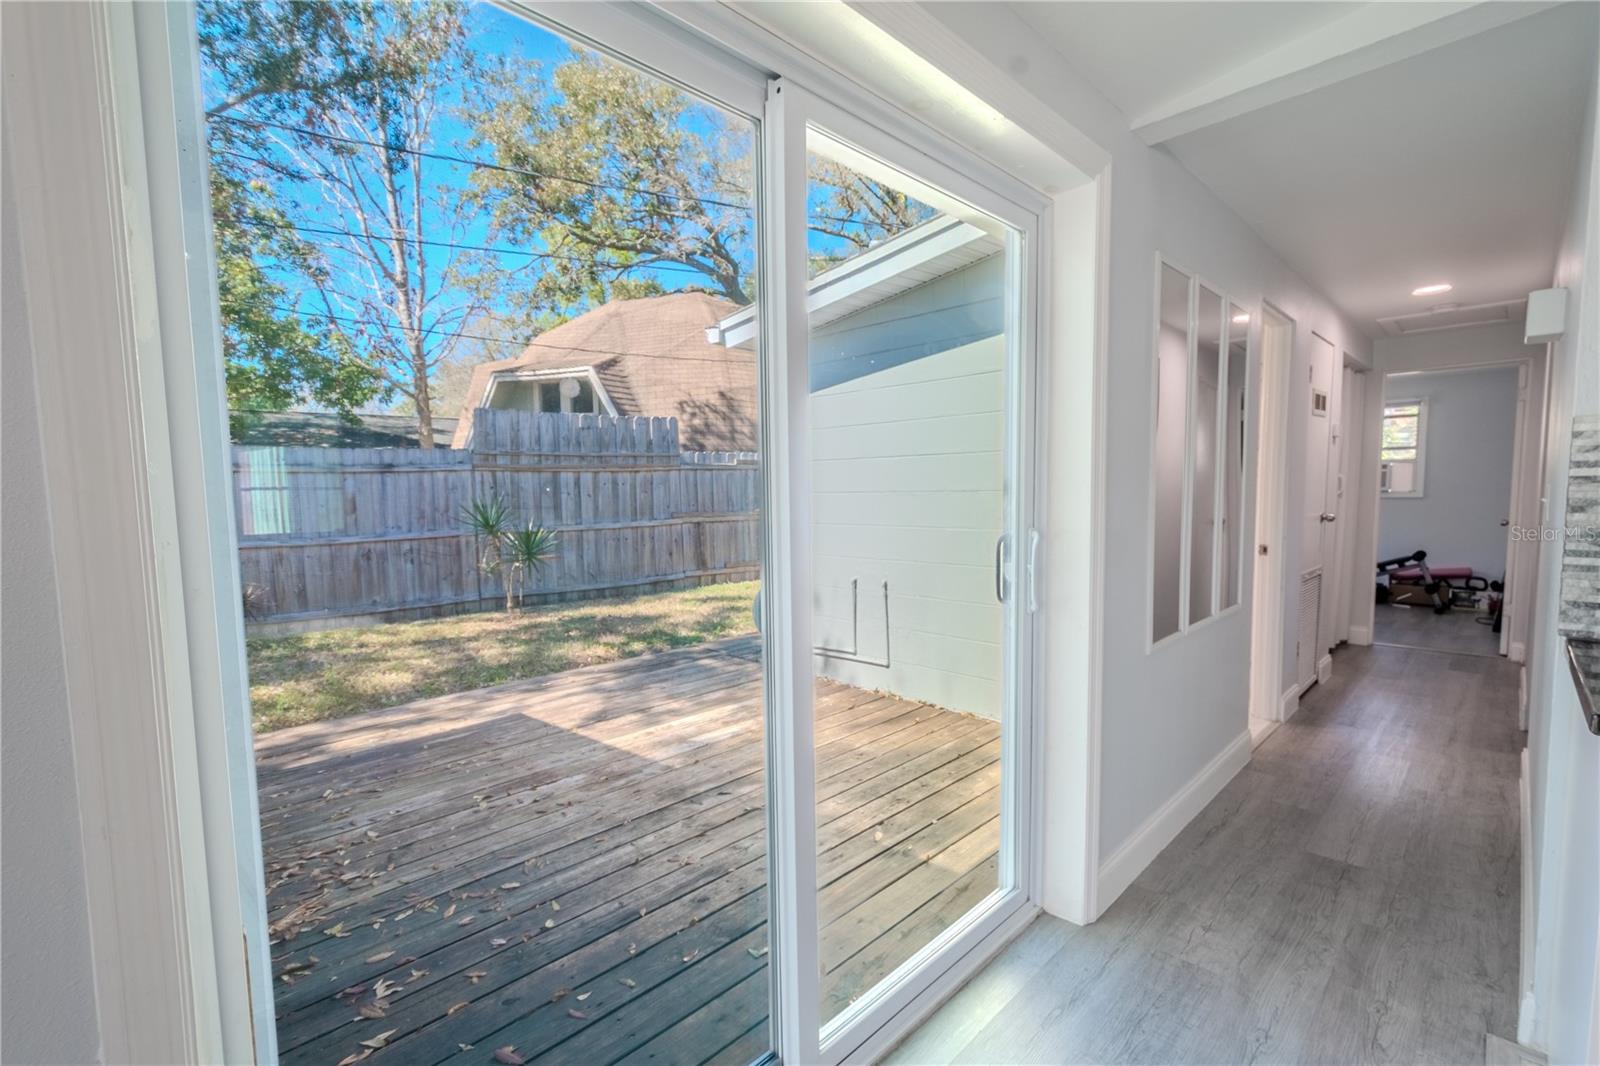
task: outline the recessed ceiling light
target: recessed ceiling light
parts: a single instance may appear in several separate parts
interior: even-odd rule
[[[1412,296],[1425,296],[1438,294],[1451,291],[1453,287],[1450,283],[1437,283],[1422,286],[1417,288],[1412,291]]]
[[[1245,313],[1241,313],[1233,316],[1231,321],[1236,324],[1247,324],[1250,320],[1249,314]]]

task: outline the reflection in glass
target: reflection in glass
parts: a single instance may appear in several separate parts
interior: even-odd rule
[[[1007,638],[1004,608],[996,596],[996,545],[1006,528],[1005,455],[1008,281],[1006,229],[812,131],[810,188],[810,403],[812,478],[817,859],[822,1021],[828,1023],[997,890],[1000,883],[1002,717]]]
[[[1209,617],[1213,612],[1213,557],[1216,546],[1218,455],[1218,400],[1223,327],[1221,297],[1204,286],[1199,286],[1197,306],[1195,374],[1193,393],[1193,415],[1190,434],[1192,463],[1189,618],[1191,624]]]
[[[1179,630],[1186,408],[1188,401],[1188,371],[1189,277],[1176,269],[1163,265],[1161,273],[1158,331],[1156,346],[1156,407],[1154,453],[1151,460],[1154,489],[1153,538],[1153,640],[1159,640]]]
[[[1242,496],[1245,457],[1246,397],[1248,374],[1248,335],[1250,316],[1236,305],[1229,304],[1227,319],[1228,342],[1225,363],[1224,408],[1223,511],[1221,525],[1222,548],[1219,565],[1220,596],[1222,609],[1234,606],[1240,599]]]

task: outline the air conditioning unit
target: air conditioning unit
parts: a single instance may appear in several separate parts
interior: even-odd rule
[[[1563,287],[1534,291],[1528,295],[1525,323],[1525,343],[1541,343],[1557,340],[1564,334],[1566,319],[1567,290]]]

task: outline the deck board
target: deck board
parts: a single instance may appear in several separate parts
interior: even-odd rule
[[[743,1062],[766,1048],[766,838],[759,647],[742,639],[647,656],[267,734],[256,745],[282,1062],[333,1065],[354,1054],[371,1063],[488,1062],[495,1048],[511,1045],[530,1063]],[[832,1016],[995,888],[997,864],[1000,748],[997,722],[819,679],[816,710],[819,869],[825,1013]],[[360,1045],[387,1032],[381,1049]]]

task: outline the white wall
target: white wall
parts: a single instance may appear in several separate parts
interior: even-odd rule
[[[42,503],[45,495],[31,339],[9,169],[6,165],[0,188],[0,289],[3,293],[3,383],[0,387],[4,494],[0,517],[0,604],[4,607],[0,629],[0,709],[0,780],[3,784],[0,870],[0,993],[0,1060],[16,1063],[79,1063],[101,1061],[98,1015],[90,952],[86,867],[79,814],[49,515]],[[11,156],[8,136],[0,159]]]
[[[1531,987],[1525,992],[1518,1039],[1546,1050],[1552,1063],[1600,1062],[1600,848],[1600,741],[1582,725],[1558,627],[1560,552],[1550,549],[1539,554],[1537,605],[1528,660],[1528,742],[1533,890],[1531,898],[1534,934]],[[1554,284],[1570,291],[1565,337],[1549,346],[1550,408],[1543,487],[1545,525],[1564,523],[1572,416],[1600,412],[1600,218],[1600,168],[1596,159],[1596,129],[1600,106],[1592,87],[1565,235],[1554,269]]]
[[[1433,566],[1471,566],[1479,577],[1499,578],[1505,567],[1508,530],[1501,523],[1509,518],[1518,374],[1516,367],[1499,367],[1468,371],[1386,377],[1387,402],[1423,400],[1427,403],[1423,495],[1419,497],[1384,497],[1380,500],[1378,557],[1388,559],[1424,548]]]
[[[1102,708],[1098,851],[1105,865],[1099,909],[1108,906],[1126,876],[1155,854],[1147,849],[1184,822],[1247,756],[1246,731],[1250,629],[1248,610],[1233,610],[1152,651],[1148,651],[1148,488],[1151,469],[1152,326],[1156,305],[1154,257],[1163,252],[1226,292],[1257,319],[1263,297],[1297,323],[1292,380],[1305,381],[1310,330],[1316,330],[1365,364],[1370,361],[1370,344],[1360,331],[1268,248],[1241,220],[1164,150],[1150,148],[1132,136],[1126,119],[1008,10],[995,4],[928,4],[927,11],[1035,98],[1109,152],[1109,276],[1105,298],[1106,510],[1103,527],[1105,593],[1101,623]],[[1282,548],[1289,574],[1298,573],[1299,550],[1294,533]],[[1301,513],[1301,490],[1291,477],[1287,506],[1291,515]],[[1300,469],[1302,441],[1294,441],[1288,469]],[[1253,528],[1252,508],[1242,528]],[[1061,506],[1087,506],[1082,498]],[[1251,452],[1259,427],[1251,427]]]
[[[889,661],[887,668],[834,655],[818,655],[817,671],[847,683],[920,699],[945,708],[998,718],[1001,705],[1002,610],[995,597],[993,561],[996,540],[1003,528],[1004,336],[1004,257],[994,256],[816,330],[811,345],[815,639],[819,646],[848,650],[853,640],[850,581],[858,581],[858,658]],[[883,582],[888,581],[888,637],[886,645]]]

